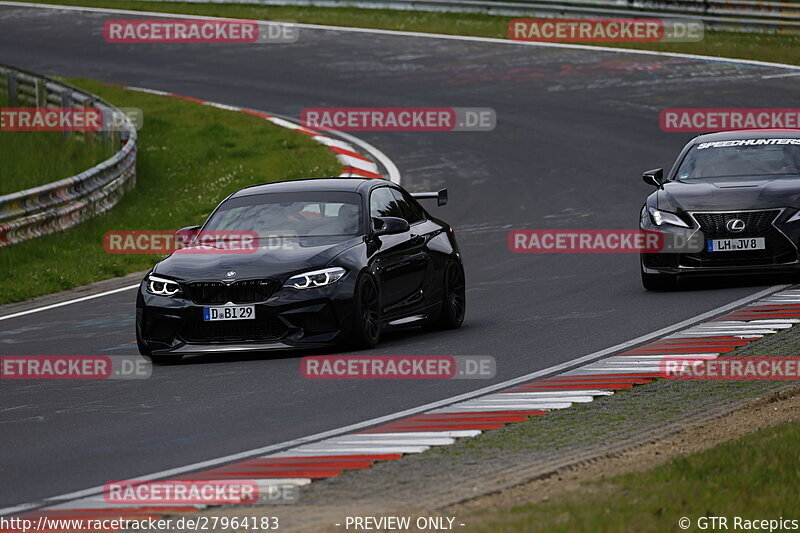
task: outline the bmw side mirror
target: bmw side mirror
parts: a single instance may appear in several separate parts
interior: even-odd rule
[[[375,226],[374,236],[398,234],[409,231],[410,227],[408,222],[404,219],[397,217],[381,217],[373,219]]]
[[[650,170],[644,172],[642,176],[644,182],[659,188],[663,188],[663,169],[659,168]]]
[[[176,242],[185,246],[192,242],[197,236],[199,232],[201,226],[197,225],[198,226],[191,226],[185,227],[177,231],[175,235]]]

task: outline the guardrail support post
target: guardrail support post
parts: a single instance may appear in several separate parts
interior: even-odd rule
[[[35,94],[36,106],[41,108],[47,106],[47,95],[46,80],[36,79],[35,82]]]
[[[10,70],[6,73],[7,77],[8,104],[11,108],[17,105],[17,76],[16,71]]]
[[[108,112],[103,108],[100,108],[93,103],[93,107],[101,112],[103,126],[101,132],[101,139],[104,144],[107,142],[109,146],[113,146],[113,141],[114,135],[112,130],[111,132],[112,126],[109,122],[107,115]],[[113,111],[112,114],[113,117]]]
[[[61,108],[68,108],[72,107],[72,101],[71,94],[68,90],[61,93]],[[65,138],[69,137],[71,132],[67,130],[63,130],[62,134]]]

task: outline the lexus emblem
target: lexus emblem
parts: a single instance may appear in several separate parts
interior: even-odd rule
[[[236,276],[236,271],[228,271],[226,274],[226,275],[228,278],[232,278]]]
[[[744,231],[746,226],[744,221],[738,218],[727,221],[726,226],[727,230],[732,233],[740,233]]]

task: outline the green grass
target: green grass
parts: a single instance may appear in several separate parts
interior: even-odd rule
[[[552,501],[493,511],[486,521],[468,530],[484,532],[515,532],[548,531],[577,533],[613,532],[680,531],[677,520],[687,516],[694,521],[690,531],[698,531],[696,519],[705,516],[729,517],[728,527],[733,530],[732,517],[737,516],[752,519],[788,518],[800,519],[797,514],[798,504],[796,488],[800,485],[800,423],[785,423],[717,446],[702,452],[675,459],[649,471],[618,476],[604,481],[587,484],[584,490],[560,496]]]
[[[138,172],[137,185],[109,212],[86,221],[72,229],[0,249],[0,303],[12,302],[146,269],[153,265],[161,257],[148,255],[109,255],[103,249],[103,235],[110,230],[172,230],[200,223],[225,196],[243,186],[277,180],[338,174],[340,167],[330,150],[305,136],[276,126],[260,118],[176,99],[134,92],[86,80],[73,80],[75,85],[99,95],[118,106],[140,108],[144,115],[144,125],[139,133]]]
[[[0,132],[0,154],[4,154],[3,163],[0,167],[0,195],[5,195],[52,182],[75,175],[94,166],[111,156],[112,152],[108,143],[86,143],[76,137],[65,138],[58,132]]]
[[[506,38],[508,21],[513,17],[505,17],[474,14],[430,13],[409,11],[338,8],[271,6],[260,6],[241,4],[191,4],[179,2],[147,2],[132,0],[42,0],[47,3],[192,14],[238,18],[288,20],[305,23],[341,26],[360,27],[501,38]],[[605,43],[601,45],[623,48],[638,48],[669,52],[751,59],[800,65],[800,35],[774,35],[708,31],[703,41],[696,43]]]
[[[110,145],[99,141],[93,142],[86,142],[76,135],[65,137],[59,132],[16,132],[0,130],[0,152],[3,162],[0,166],[0,195],[9,194],[55,181],[77,174],[101,162],[111,156],[112,152]],[[0,90],[0,107],[8,106],[7,94]],[[39,156],[47,153],[47,157]]]

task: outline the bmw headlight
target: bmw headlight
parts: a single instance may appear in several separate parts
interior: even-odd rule
[[[652,222],[657,226],[668,225],[690,228],[690,226],[677,215],[669,212],[659,210],[651,207],[649,210]]]
[[[173,296],[181,292],[180,285],[175,281],[151,275],[147,279],[147,288],[148,292],[154,295],[165,296]]]
[[[326,286],[336,282],[344,276],[346,272],[345,268],[337,267],[333,267],[304,273],[292,276],[286,282],[284,286],[299,289],[305,289]]]

